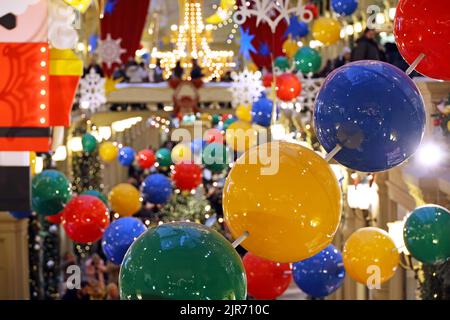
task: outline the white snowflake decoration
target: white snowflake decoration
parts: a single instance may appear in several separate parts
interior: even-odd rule
[[[99,108],[106,102],[105,89],[105,79],[103,78],[92,68],[88,74],[86,74],[84,78],[80,80],[80,85],[79,89],[80,93],[80,109],[88,109],[92,112],[94,112]]]
[[[318,93],[323,83],[324,78],[313,78],[313,73],[309,73],[304,77],[301,72],[299,72],[300,76],[300,80],[302,84],[302,90],[300,98],[302,103],[303,107],[307,108],[312,111],[314,110],[315,101]]]
[[[252,105],[261,95],[264,90],[261,79],[261,72],[252,72],[247,69],[239,73],[233,72],[231,75],[233,81],[229,90],[230,90],[232,94],[232,104],[235,108],[240,105]]]
[[[107,34],[107,38],[103,40],[99,40],[97,51],[99,55],[102,62],[106,64],[108,68],[112,68],[111,67],[113,63],[121,63],[121,55],[127,51],[121,47],[121,43],[122,39],[120,38],[116,39],[112,39],[110,34]]]
[[[313,17],[313,13],[309,10],[305,8],[300,0],[297,5],[293,7],[290,6],[290,0],[249,0],[244,2],[234,14],[233,17],[234,22],[241,25],[244,24],[247,19],[253,16],[256,16],[256,27],[262,22],[267,23],[270,27],[272,32],[275,33],[276,28],[281,21],[285,20],[287,24],[291,23],[289,19],[292,14],[298,16],[301,21],[308,23],[312,21]]]

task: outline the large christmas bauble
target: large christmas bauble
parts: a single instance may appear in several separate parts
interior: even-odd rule
[[[450,258],[450,213],[446,208],[436,205],[427,205],[416,208],[408,217],[404,226],[404,240],[406,247],[413,257],[424,263],[432,264],[445,261]]]
[[[202,182],[202,168],[198,165],[194,163],[188,162],[182,162],[175,165],[174,170],[172,175],[172,179],[175,183],[175,184],[180,190],[189,191],[198,187]]]
[[[69,238],[78,243],[84,243],[95,242],[101,238],[110,221],[108,209],[101,200],[96,197],[88,195],[81,195],[72,199],[66,206],[63,212],[62,221],[63,226]]]
[[[326,161],[313,151],[298,144],[283,142],[273,142],[251,148],[235,162],[228,176],[224,187],[223,204],[225,221],[235,239],[248,231],[248,236],[241,244],[244,248],[256,255],[276,262],[296,262],[310,257],[319,252],[330,244],[339,224],[341,212],[341,194],[335,175]]]
[[[397,267],[399,263],[399,253],[394,242],[387,232],[381,229],[373,227],[365,227],[357,230],[349,237],[345,243],[343,250],[343,256],[344,266],[347,273],[351,278],[360,283],[369,286],[380,284],[384,283],[394,276]]]
[[[421,141],[425,126],[425,111],[422,97],[418,89],[411,79],[401,70],[387,63],[376,61],[357,61],[343,66],[333,71],[325,80],[317,96],[314,113],[314,120],[317,137],[327,152],[331,151],[339,144],[343,148],[333,157],[337,161],[347,167],[357,171],[372,172],[387,170],[401,164],[415,152]]]
[[[33,210],[40,215],[47,216],[54,215],[62,211],[65,205],[72,197],[72,191],[70,182],[64,174],[55,170],[44,170],[44,171],[32,178],[32,204]]]
[[[424,75],[435,79],[446,80],[450,80],[450,60],[448,57],[450,38],[449,25],[450,27],[450,17],[449,2],[446,0],[402,0],[398,3],[394,25],[394,33],[396,42],[400,52],[407,62],[411,65],[420,54],[424,54],[425,56],[415,69]]]
[[[294,75],[290,73],[284,73],[276,78],[276,93],[277,97],[283,101],[287,102],[291,101],[300,95],[302,87],[299,79]]]
[[[235,250],[227,240],[217,232],[202,225],[191,223],[178,222],[161,225],[148,230],[133,243],[125,255],[121,268],[119,282],[121,298],[130,300],[153,299],[192,300],[241,300],[246,298],[246,280],[244,268],[241,259]]]
[[[141,196],[139,192],[133,185],[126,183],[122,183],[115,186],[110,192],[108,197],[111,205],[111,209],[117,213],[122,216],[129,216],[134,214],[138,212],[141,208]]]
[[[244,255],[243,262],[247,277],[247,282],[248,294],[256,299],[267,300],[275,299],[283,294],[288,287],[292,279],[290,264],[274,262],[257,256],[249,252]]]
[[[170,179],[165,176],[161,174],[152,174],[147,176],[143,182],[141,187],[142,193],[147,201],[154,204],[164,204],[168,202],[172,194],[172,185]]]
[[[293,273],[294,281],[301,290],[310,296],[317,298],[326,297],[338,289],[343,283],[345,276],[345,271],[343,263],[342,254],[332,245],[330,245],[314,256],[304,260],[297,262],[293,264]]]
[[[108,260],[115,264],[120,265],[128,249],[131,245],[141,234],[147,230],[145,224],[139,219],[131,217],[124,217],[113,221],[104,232],[102,239],[102,248],[105,255]]]

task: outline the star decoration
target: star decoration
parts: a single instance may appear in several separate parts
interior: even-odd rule
[[[304,22],[299,20],[297,16],[293,15],[294,16],[291,16],[289,20],[290,22],[287,29],[285,33],[285,37],[291,35],[292,38],[300,38],[305,36],[309,33],[309,29],[308,25]]]
[[[241,36],[239,54],[242,54],[243,56],[246,60],[250,60],[250,52],[255,53],[257,52],[251,42],[254,38],[254,35],[250,35],[248,30],[244,30],[243,28],[240,28]]]
[[[270,54],[270,49],[267,43],[266,42],[262,42],[260,45],[259,50],[259,54],[263,56],[269,56]]]
[[[110,34],[108,34],[105,40],[98,40],[98,46],[97,51],[103,63],[105,63],[109,69],[115,63],[121,63],[121,55],[127,51],[120,46],[122,39],[118,38],[119,39],[112,39]]]
[[[256,17],[256,27],[261,23],[267,23],[271,29],[272,33],[275,33],[277,27],[280,22],[284,20],[288,25],[290,21],[289,17],[293,15],[297,16],[302,22],[309,23],[313,20],[312,14],[308,15],[304,15],[307,11],[301,1],[297,1],[297,5],[291,5],[289,0],[246,0],[245,5],[241,5],[235,12],[233,16],[234,22],[241,25],[245,23],[246,20],[252,17]]]
[[[231,75],[233,81],[229,90],[231,91],[232,95],[232,105],[236,107],[239,105],[252,105],[261,95],[264,90],[261,79],[261,72],[252,72],[247,69],[239,73],[233,72]]]
[[[117,3],[120,0],[108,0],[106,4],[105,3],[104,14],[110,14],[110,16],[113,12]]]
[[[117,91],[116,85],[122,81],[124,79],[122,78],[114,79],[110,77],[107,77],[105,83],[105,93],[107,97],[111,92]]]

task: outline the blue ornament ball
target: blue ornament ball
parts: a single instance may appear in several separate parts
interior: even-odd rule
[[[257,101],[253,103],[251,114],[252,114],[252,121],[257,124],[264,127],[269,127],[271,123],[272,114],[273,108],[273,102],[270,100],[264,95],[257,100]]]
[[[102,239],[102,248],[105,255],[108,260],[117,265],[120,265],[128,249],[134,241],[138,237],[147,230],[145,224],[139,219],[131,217],[124,217],[113,221],[104,232]]]
[[[32,211],[12,211],[11,210],[10,215],[19,220],[31,217]]]
[[[358,0],[332,0],[331,3],[332,9],[338,14],[342,16],[348,16],[354,13],[356,10],[358,6]]]
[[[383,171],[398,166],[412,155],[418,147],[422,139],[426,119],[423,99],[418,89],[412,80],[400,69],[384,62],[364,60],[347,64],[333,71],[325,80],[318,94],[315,104],[314,118],[316,133],[319,141],[328,153],[339,144],[343,148],[333,157],[336,161],[351,169],[364,172],[374,172]]]
[[[153,174],[146,177],[142,184],[142,193],[147,201],[154,204],[164,204],[168,202],[171,196],[172,192],[172,185],[170,180],[165,176],[161,174]]]
[[[342,284],[345,277],[345,271],[341,253],[332,245],[330,245],[317,254],[307,259],[294,263],[292,269],[294,281],[301,290],[312,297],[319,298],[326,297],[338,289]]]
[[[127,147],[122,147],[119,151],[119,155],[118,157],[119,161],[122,166],[131,166],[135,160],[136,152],[133,148],[126,146]]]
[[[199,138],[197,138],[190,142],[191,152],[194,154],[198,154],[196,155],[202,154],[204,148],[207,144],[207,142]]]
[[[298,37],[303,38],[301,37],[306,37],[309,33],[309,28],[308,24],[302,21],[299,21],[298,26],[297,33]]]

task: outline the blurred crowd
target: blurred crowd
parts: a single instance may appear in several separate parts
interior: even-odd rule
[[[62,300],[119,300],[118,280],[120,267],[110,262],[105,263],[105,261],[98,253],[94,253],[87,258],[79,262],[75,255],[71,253],[66,253],[63,258],[63,262],[61,266],[64,281],[62,285]],[[72,281],[68,281],[71,274],[67,272],[69,266],[76,265],[81,267],[81,279],[79,287],[72,288],[68,288],[68,283],[73,283]]]
[[[327,61],[321,71],[314,76],[319,77],[325,77],[332,71],[350,62],[362,60],[374,60],[386,62],[395,66],[404,71],[407,71],[408,65],[401,55],[396,44],[392,42],[386,42],[383,47],[377,40],[377,32],[372,29],[366,28],[361,37],[356,40],[353,49],[345,47],[340,55],[336,59]],[[411,76],[417,75],[416,73]]]
[[[155,65],[150,68],[148,63],[143,62],[138,62],[133,58],[130,57],[127,63],[117,66],[112,75],[113,80],[121,80],[121,82],[132,83],[160,83],[165,81],[160,58],[156,61]],[[202,79],[204,75],[202,68],[196,59],[192,59],[189,72],[186,71],[182,66],[181,61],[177,61],[174,68],[171,71],[171,79],[183,79],[185,76],[193,80]],[[92,57],[89,64],[84,70],[84,74],[89,73],[91,69],[93,69],[104,78],[104,73],[101,65],[97,63],[95,57]],[[226,72],[222,78],[218,80],[222,82],[231,82],[231,72]]]

